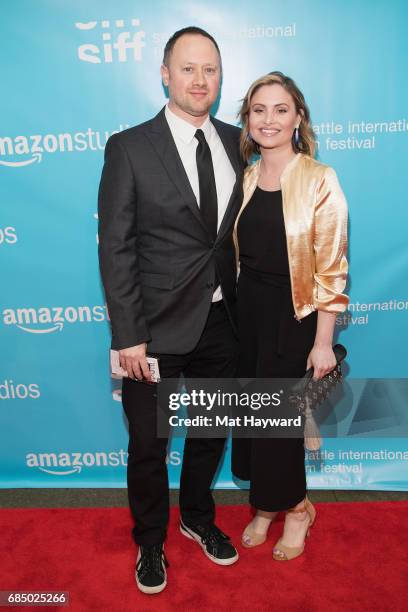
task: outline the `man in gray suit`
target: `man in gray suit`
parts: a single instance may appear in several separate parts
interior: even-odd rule
[[[101,271],[112,328],[112,348],[119,350],[120,362],[130,377],[123,380],[122,398],[129,425],[128,489],[130,505],[135,522],[133,536],[139,546],[135,581],[144,593],[157,593],[165,588],[167,562],[163,550],[169,514],[169,496],[166,457],[167,439],[157,437],[157,391],[155,384],[144,384],[151,379],[145,353],[159,358],[161,378],[226,378],[234,376],[237,358],[237,343],[234,320],[236,268],[231,230],[242,198],[241,184],[243,165],[239,152],[239,129],[210,117],[209,112],[219,93],[221,77],[221,60],[218,46],[213,37],[199,28],[189,27],[175,33],[166,44],[161,72],[164,85],[168,88],[169,102],[152,120],[112,136],[107,142],[99,195],[99,251]],[[210,487],[223,451],[225,439],[186,439],[180,485],[181,533],[199,544],[207,558],[220,565],[231,565],[239,555],[228,537],[214,525],[215,509]]]

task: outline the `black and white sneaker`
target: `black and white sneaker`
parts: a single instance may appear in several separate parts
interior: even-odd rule
[[[155,594],[163,591],[167,584],[166,569],[169,565],[163,550],[163,543],[150,546],[140,546],[136,564],[135,577],[138,588],[144,593],[149,594]]]
[[[239,556],[237,551],[231,542],[229,537],[220,530],[216,525],[212,523],[204,525],[197,525],[190,527],[180,521],[180,531],[185,536],[196,541],[201,547],[205,555],[213,562],[220,565],[231,565],[237,561]]]

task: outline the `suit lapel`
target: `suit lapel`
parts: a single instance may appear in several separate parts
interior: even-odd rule
[[[151,121],[146,133],[170,178],[176,186],[181,196],[191,210],[205,232],[208,236],[207,229],[203,220],[193,191],[165,117],[164,107],[157,116]],[[235,208],[234,203],[241,184],[242,168],[238,150],[234,141],[228,137],[227,131],[223,128],[223,124],[214,118],[210,118],[220,138],[236,176],[235,183],[223,218],[217,236],[217,241],[219,241],[231,225]]]
[[[176,186],[182,198],[190,208],[196,218],[207,234],[207,230],[203,221],[201,215],[194,193],[192,189],[172,135],[164,114],[164,109],[151,121],[150,129],[146,132],[148,137],[162,162],[170,178]]]

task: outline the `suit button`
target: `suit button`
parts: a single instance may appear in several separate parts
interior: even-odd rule
[[[206,285],[207,288],[211,288],[215,285],[212,283],[208,282]]]

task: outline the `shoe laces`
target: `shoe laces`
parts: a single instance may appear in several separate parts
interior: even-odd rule
[[[196,531],[199,533],[203,544],[209,544],[215,546],[221,543],[226,542],[230,540],[230,538],[220,530],[215,524],[210,524],[205,526],[200,526],[194,529]]]
[[[141,555],[136,568],[140,575],[145,575],[149,573],[153,573],[163,575],[163,568],[162,563],[164,562],[166,569],[169,565],[163,550],[162,543],[150,546],[141,546]]]

